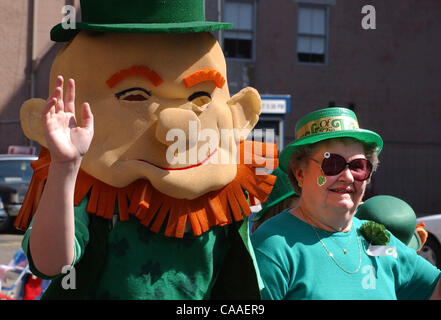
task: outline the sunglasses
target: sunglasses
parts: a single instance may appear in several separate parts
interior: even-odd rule
[[[353,160],[349,162],[346,162],[345,158],[340,155],[336,154],[329,153],[325,153],[325,157],[321,163],[321,168],[323,173],[328,176],[334,176],[340,174],[348,166],[355,181],[363,181],[367,180],[370,176],[372,172],[372,164],[369,160],[362,158],[358,158]],[[319,164],[320,162],[312,158],[311,159]]]

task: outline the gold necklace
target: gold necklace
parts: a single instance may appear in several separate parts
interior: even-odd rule
[[[349,244],[350,240],[352,236],[353,230],[352,226],[351,225],[351,229],[350,233],[351,232],[348,237],[348,239],[346,243],[345,247],[341,246],[336,239],[333,238],[331,234],[329,234],[329,238],[334,241],[337,245],[338,246],[342,249],[344,254],[347,254],[348,250],[347,248]]]
[[[340,263],[336,260],[332,252],[328,249],[326,245],[322,240],[313,226],[311,224],[311,227],[316,235],[318,239],[326,251],[328,255],[335,263],[340,269],[349,274],[354,274],[358,272],[361,266],[361,259],[362,255],[361,254],[360,243],[357,231],[355,231],[359,253],[359,263],[357,268],[353,271],[349,271],[343,268]]]
[[[354,274],[358,272],[361,266],[362,254],[361,255],[360,242],[357,230],[355,230],[356,237],[359,254],[359,263],[357,268],[353,271],[349,271],[342,267],[342,266],[335,258],[333,253],[329,250],[324,242],[323,242],[318,233],[311,223],[308,223],[314,232],[318,239],[320,243],[321,243],[328,255],[341,270],[349,274]],[[308,220],[300,207],[299,208],[304,219],[310,221],[309,218]],[[356,228],[352,224],[351,229],[352,227]]]

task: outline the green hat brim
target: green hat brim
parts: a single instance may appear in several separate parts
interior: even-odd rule
[[[254,222],[258,221],[272,206],[278,203],[295,194],[295,192],[293,191],[291,191],[278,198],[271,202],[267,204],[265,202],[265,207],[264,207],[259,211],[252,216],[251,221]]]
[[[139,33],[137,34],[148,33],[190,33],[209,32],[219,30],[225,30],[232,29],[233,25],[230,23],[202,21],[196,21],[192,22],[172,23],[146,23],[106,24],[101,24],[81,22],[77,22],[74,29],[64,29],[61,23],[52,28],[51,33],[51,40],[57,42],[67,42],[74,38],[80,31],[85,30],[100,32]]]
[[[311,144],[330,139],[337,138],[343,138],[347,137],[354,138],[362,142],[367,143],[371,143],[375,144],[378,148],[378,154],[380,153],[383,147],[383,141],[381,137],[376,133],[372,131],[363,129],[359,129],[355,130],[351,130],[337,131],[325,132],[307,136],[301,138],[293,142],[283,149],[279,157],[279,167],[286,173],[288,173],[288,168],[289,162],[291,158],[292,153],[300,146]]]

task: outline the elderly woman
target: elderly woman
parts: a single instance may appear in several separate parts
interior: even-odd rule
[[[285,148],[280,155],[280,168],[287,173],[296,193],[300,195],[300,203],[297,207],[288,209],[263,223],[251,236],[260,271],[265,287],[262,291],[262,298],[267,299],[422,299],[441,298],[440,271],[409,248],[380,225],[354,218],[355,210],[362,200],[367,185],[378,164],[378,157],[383,145],[381,137],[372,131],[359,129],[357,117],[351,110],[343,108],[327,108],[310,113],[299,120],[296,126],[296,140]]]

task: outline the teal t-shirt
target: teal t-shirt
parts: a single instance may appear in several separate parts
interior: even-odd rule
[[[96,281],[95,286],[89,293],[88,299],[111,299],[196,300],[209,298],[212,287],[230,244],[227,238],[227,228],[216,227],[198,237],[191,233],[186,233],[183,239],[167,237],[159,233],[155,233],[139,223],[139,220],[132,216],[129,221],[116,221],[108,234],[108,255],[99,256],[95,259],[105,259],[104,267]],[[86,197],[75,209],[75,255],[73,267],[80,261],[87,247],[89,240],[89,216],[86,212],[87,202]],[[42,278],[55,278],[45,276],[38,271],[33,264],[28,244],[29,238],[32,228],[32,224],[23,237],[22,247],[27,254],[32,273]],[[109,227],[112,225],[109,220]]]
[[[286,210],[262,224],[253,234],[251,238],[261,276],[265,286],[261,293],[263,299],[286,300],[308,299],[315,300],[337,300],[428,299],[432,294],[440,277],[440,271],[410,248],[406,247],[403,243],[391,234],[390,244],[393,255],[372,256],[367,254],[368,244],[359,231],[360,226],[365,222],[354,217],[352,231],[345,233],[341,232],[331,233],[315,228],[317,235],[310,225],[297,218]],[[332,252],[333,258],[328,254]],[[343,249],[347,250],[346,255]]]

